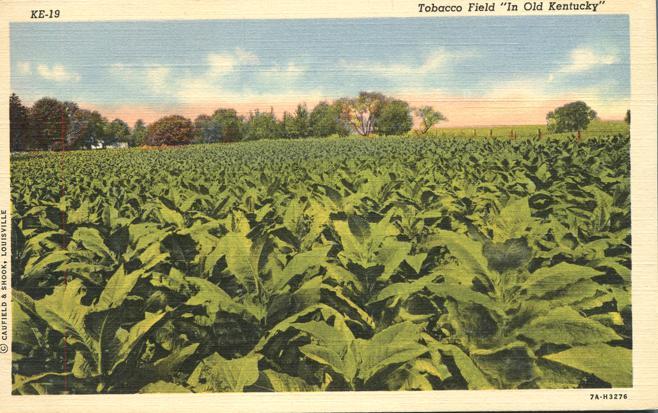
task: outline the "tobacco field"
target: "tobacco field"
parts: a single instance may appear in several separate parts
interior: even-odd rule
[[[599,388],[632,386],[630,164],[628,135],[582,139],[370,138],[279,140],[166,148],[18,154],[11,158],[13,326],[13,393],[18,394],[200,392]]]

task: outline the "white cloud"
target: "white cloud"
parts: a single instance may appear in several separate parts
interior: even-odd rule
[[[246,51],[240,48],[236,48],[235,50],[235,54],[240,64],[259,64],[260,62],[258,56],[252,52]]]
[[[252,102],[255,106],[249,109],[263,108],[267,108],[274,103],[280,104],[305,102],[314,102],[328,98],[318,90],[295,90],[291,89],[284,92],[273,93],[267,92],[260,92],[248,89],[238,90],[228,89],[222,84],[207,78],[199,77],[198,78],[186,79],[177,84],[173,93],[177,100],[183,104],[190,105],[215,103],[234,104],[239,106]]]
[[[169,85],[169,80],[170,68],[163,66],[155,66],[147,69],[146,72],[146,77],[149,85],[153,90],[157,91],[166,89]]]
[[[189,71],[178,72],[168,66],[160,65],[150,65],[134,66],[117,63],[110,66],[109,71],[114,77],[133,85],[141,85],[159,96],[173,97],[182,104],[191,105],[211,102],[228,101],[241,102],[254,101],[263,103],[289,99],[296,102],[306,99],[310,101],[317,99],[320,95],[320,91],[294,91],[292,85],[306,72],[306,68],[294,62],[289,62],[285,65],[262,66],[259,57],[251,52],[237,48],[230,53],[210,53],[206,56],[205,71],[196,74]],[[225,77],[242,70],[255,72],[256,85],[245,85],[230,83]],[[282,93],[256,92],[249,88],[266,82],[287,86],[288,90]]]
[[[49,80],[60,82],[68,81],[77,82],[80,80],[80,75],[74,72],[69,71],[62,65],[56,64],[51,67],[47,65],[43,64],[39,64],[36,69],[38,74],[43,78]]]
[[[29,62],[18,62],[17,65],[17,73],[24,76],[32,74],[32,70],[31,63]]]
[[[421,64],[417,65],[397,63],[387,64],[363,62],[348,62],[344,60],[340,62],[341,69],[352,70],[364,72],[383,77],[391,78],[404,77],[414,75],[426,75],[434,73],[447,67],[449,63],[453,63],[458,60],[473,56],[469,53],[460,53],[448,52],[444,50],[439,50],[429,54]]]
[[[176,80],[172,79],[172,69],[165,65],[156,64],[154,65],[142,65],[138,66],[115,63],[110,66],[109,71],[112,75],[130,82],[136,82],[141,81],[147,86],[155,91],[165,92],[167,89],[171,89],[175,83],[186,83],[183,81],[190,81],[198,85],[203,78],[207,82],[219,81],[222,76],[235,72],[242,66],[259,64],[259,58],[254,53],[237,48],[233,52],[225,53],[209,53],[206,57],[205,67],[207,67],[206,71],[200,75],[194,76],[188,74]]]
[[[617,55],[598,53],[592,49],[584,48],[576,48],[570,54],[570,62],[559,69],[558,73],[570,74],[586,72],[598,66],[615,64],[619,62]]]
[[[217,96],[221,91],[215,83],[210,79],[200,77],[198,78],[188,79],[178,85],[174,93],[177,98],[182,102],[190,104],[202,101],[207,101]]]
[[[170,77],[171,71],[169,67],[162,65],[151,65],[139,66],[127,65],[120,63],[115,63],[110,66],[109,71],[111,75],[124,81],[134,84],[140,83],[154,92],[161,94],[166,94],[167,90],[171,87],[171,81]]]
[[[293,62],[289,62],[286,66],[274,66],[263,70],[260,76],[264,81],[273,82],[291,83],[301,78],[306,73],[306,68],[299,65]]]
[[[225,75],[234,71],[240,66],[249,65],[256,65],[260,63],[259,58],[253,53],[237,47],[232,53],[210,53],[207,57],[208,67],[209,65],[208,75],[215,76]]]
[[[233,71],[238,64],[236,57],[229,54],[214,54],[212,53],[207,56],[207,60],[209,68],[208,74],[215,76],[229,73]]]

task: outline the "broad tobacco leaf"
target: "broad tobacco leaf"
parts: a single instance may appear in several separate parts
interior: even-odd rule
[[[188,379],[188,384],[197,392],[206,392],[210,391],[219,392],[242,392],[244,388],[255,383],[259,378],[258,361],[261,357],[259,354],[250,354],[241,358],[228,360],[223,358],[219,354],[215,353],[203,359],[192,373]]]

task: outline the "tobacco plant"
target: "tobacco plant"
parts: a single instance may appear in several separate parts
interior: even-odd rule
[[[170,148],[19,154],[11,158],[13,326],[13,390],[15,394],[489,389],[623,387],[632,386],[631,246],[629,136],[610,136],[584,140],[550,139],[409,138],[280,140]]]

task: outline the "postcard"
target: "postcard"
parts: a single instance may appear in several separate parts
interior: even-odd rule
[[[432,411],[633,409],[658,407],[658,314],[656,116],[656,3],[593,1],[414,2],[258,1],[73,2],[14,2],[2,4],[0,88],[5,95],[0,126],[0,410],[13,412],[104,411]]]

